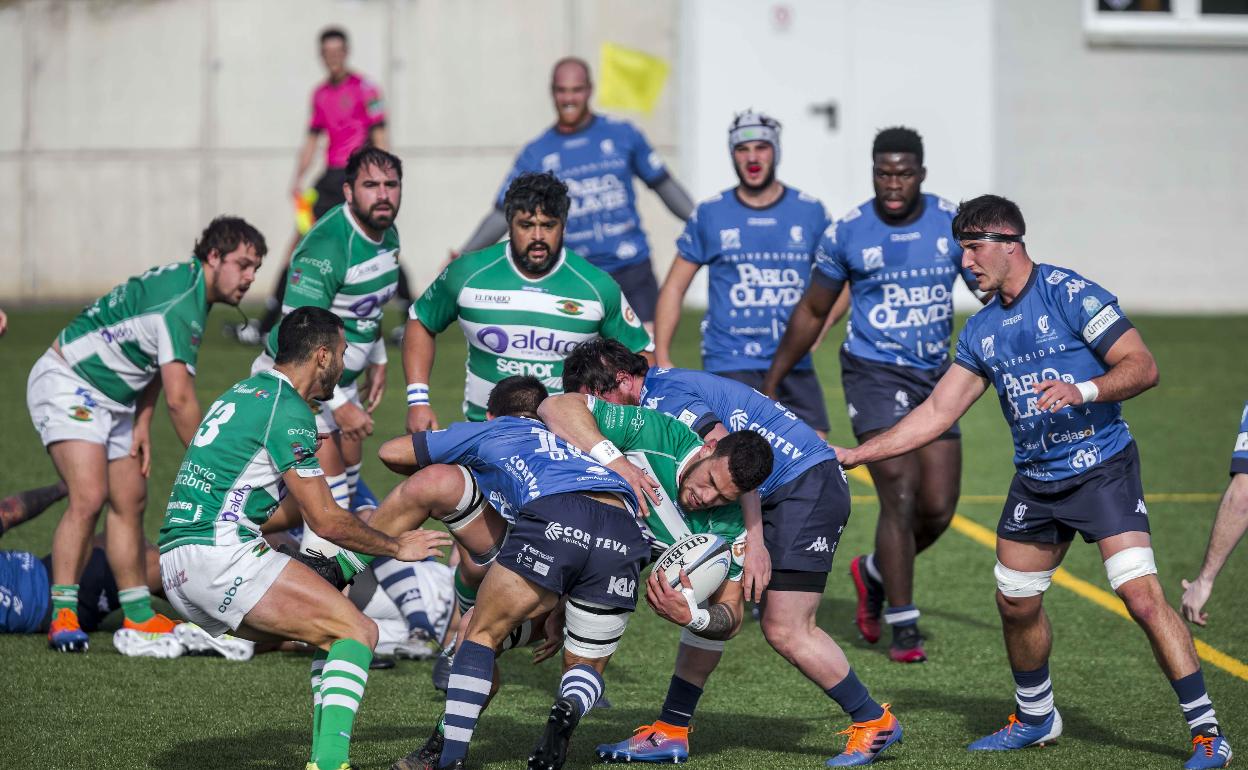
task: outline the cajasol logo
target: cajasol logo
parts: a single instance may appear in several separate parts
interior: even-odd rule
[[[505,329],[497,326],[489,326],[479,330],[476,334],[476,340],[485,348],[500,355],[510,351],[531,351],[555,353],[560,356],[565,356],[578,346],[581,341],[560,335],[553,331],[530,328],[509,335]]]

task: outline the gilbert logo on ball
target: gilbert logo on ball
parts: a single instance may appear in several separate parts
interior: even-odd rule
[[[693,590],[695,601],[701,603],[717,591],[726,578],[732,561],[731,546],[723,537],[709,533],[700,533],[686,536],[678,540],[661,555],[655,565],[654,570],[661,570],[668,584],[678,590],[681,586],[679,576],[681,569],[685,571]]]

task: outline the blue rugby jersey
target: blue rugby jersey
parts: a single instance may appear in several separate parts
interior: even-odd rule
[[[507,188],[516,177],[525,172],[551,172],[568,185],[571,204],[564,234],[565,246],[609,274],[645,261],[650,257],[650,249],[638,215],[633,181],[634,175],[653,188],[670,176],[666,166],[641,132],[627,121],[596,115],[585,128],[570,134],[561,133],[553,126],[523,148],[497,194],[496,205],[501,210]]]
[[[707,372],[676,368],[666,369],[654,367],[647,372],[641,394],[641,405],[670,415],[702,435],[716,422],[722,422],[729,431],[751,430],[763,436],[772,447],[774,459],[773,471],[758,489],[760,497],[766,499],[778,488],[794,480],[811,467],[828,460],[836,460],[836,454],[816,432],[785,407],[746,385]]]
[[[31,553],[22,551],[0,551],[0,633],[33,633],[40,630],[50,606],[50,583],[48,571],[38,557]]]
[[[816,245],[830,222],[820,201],[792,188],[787,188],[775,203],[762,209],[743,205],[733,188],[700,203],[677,241],[678,256],[697,265],[709,266],[708,309],[701,325],[703,368],[713,372],[768,369],[792,312],[809,283]],[[813,366],[808,353],[794,367],[798,370],[809,370]]]
[[[621,497],[634,513],[637,509],[637,502],[631,486],[615,472],[598,464],[578,449],[552,434],[541,421],[520,417],[501,417],[485,422],[455,423],[444,429],[413,434],[412,439],[416,457],[421,466],[437,463],[460,464],[473,471],[486,497],[499,513],[512,521],[518,511],[539,498],[557,494],[596,491],[612,493]]]
[[[916,221],[906,226],[893,226],[880,219],[872,199],[861,205],[826,230],[818,245],[815,280],[829,286],[849,281],[853,304],[843,347],[846,352],[869,361],[934,370],[947,362],[953,317],[952,288],[959,273],[972,288],[978,285],[971,271],[961,268],[962,249],[950,230],[957,205],[933,194],[922,194],[923,211]]]
[[[1246,403],[1241,417],[1241,423],[1232,456],[1230,474],[1248,473],[1248,403]]]
[[[1115,455],[1133,440],[1116,401],[1065,407],[1055,413],[1039,410],[1037,403],[1041,396],[1031,386],[1041,380],[1058,379],[1074,384],[1106,373],[1103,355],[1132,325],[1120,309],[1115,295],[1070,270],[1037,263],[1020,295],[1006,308],[997,297],[969,319],[956,345],[955,363],[990,381],[998,392],[1001,407],[1015,442],[1015,465],[1020,474],[1041,481],[1055,481],[1080,475]]]

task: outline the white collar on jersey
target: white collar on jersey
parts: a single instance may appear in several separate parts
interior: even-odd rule
[[[352,213],[349,204],[343,203],[342,208],[344,214],[353,228],[362,238],[375,245],[381,245],[384,239],[384,235],[382,240],[374,240],[367,235],[357,221]]]

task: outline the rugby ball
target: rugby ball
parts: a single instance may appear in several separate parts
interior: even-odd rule
[[[656,562],[654,569],[662,571],[669,585],[678,590],[682,587],[678,574],[683,568],[690,581],[696,601],[700,604],[716,592],[726,578],[732,561],[732,545],[721,537],[706,532],[687,536],[677,541],[662,554]]]

